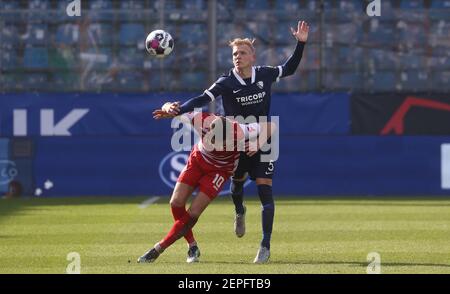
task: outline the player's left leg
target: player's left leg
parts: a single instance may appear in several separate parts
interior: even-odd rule
[[[254,261],[256,263],[263,263],[268,262],[270,255],[270,247],[271,237],[274,219],[275,207],[272,190],[272,179],[274,172],[274,161],[264,162],[259,160],[254,165],[251,173],[256,178],[256,182],[258,193],[261,202],[262,212],[261,210],[262,224],[262,240],[256,257]]]
[[[274,218],[275,206],[272,193],[272,179],[264,178],[257,178],[256,181],[258,192],[262,207],[262,227],[263,235],[259,251],[254,261],[256,263],[264,263],[268,261],[270,256],[270,244],[273,225]]]

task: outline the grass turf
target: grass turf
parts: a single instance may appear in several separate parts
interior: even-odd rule
[[[270,264],[256,265],[252,262],[258,248],[261,235],[260,205],[258,198],[250,198],[246,201],[247,209],[247,234],[241,239],[236,238],[233,231],[233,207],[230,199],[216,199],[204,213],[194,229],[202,254],[200,263],[190,265],[185,263],[187,248],[183,238],[163,253],[154,264],[136,264],[137,257],[162,238],[172,225],[172,218],[166,197],[143,209],[138,205],[147,198],[116,198],[100,197],[92,198],[77,198],[0,200],[0,273],[65,273],[68,264],[67,255],[71,252],[78,252],[81,257],[81,273],[234,273],[354,273],[365,274],[367,266],[367,253],[378,252],[381,257],[381,273],[450,273],[450,200],[425,198],[419,199],[372,198],[354,199],[320,198],[288,198],[276,199],[276,212]]]

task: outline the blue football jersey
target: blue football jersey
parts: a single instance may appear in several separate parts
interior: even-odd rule
[[[249,116],[254,116],[258,118],[260,116],[269,116],[271,100],[271,88],[273,83],[283,76],[283,66],[274,67],[268,66],[254,66],[252,69],[252,74],[251,78],[245,80],[240,77],[234,68],[230,70],[229,74],[221,76],[209,89],[205,90],[205,94],[209,96],[213,101],[221,95],[224,112],[226,116],[242,116],[245,118]]]

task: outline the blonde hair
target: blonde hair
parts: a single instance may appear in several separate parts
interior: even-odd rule
[[[256,51],[254,45],[255,39],[245,38],[244,39],[240,38],[236,38],[230,41],[229,42],[229,47],[239,46],[242,45],[246,45],[251,49],[252,53],[256,53],[254,52]]]

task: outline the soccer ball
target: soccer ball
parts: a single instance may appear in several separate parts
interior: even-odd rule
[[[163,30],[154,30],[147,36],[146,41],[146,49],[151,55],[156,57],[161,58],[168,56],[172,51],[174,47],[174,41],[171,35],[167,32]]]

